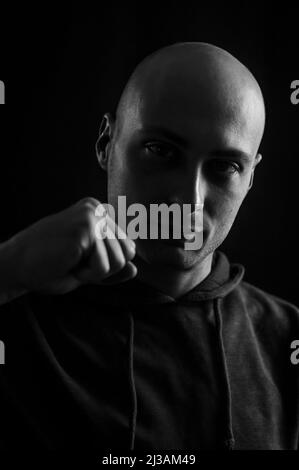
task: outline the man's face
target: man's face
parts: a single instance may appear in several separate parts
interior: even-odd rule
[[[131,105],[113,137],[109,156],[108,171],[108,203],[113,205],[117,212],[117,197],[126,195],[127,207],[134,203],[140,203],[149,209],[150,204],[191,204],[203,203],[203,244],[200,249],[187,251],[164,240],[136,240],[137,252],[145,261],[159,265],[166,264],[181,269],[188,269],[200,262],[220,245],[228,233],[247,192],[258,148],[256,127],[254,121],[254,113],[249,104],[248,97],[240,96],[235,100],[221,97],[221,93],[209,96],[190,96],[190,91],[174,84],[166,88],[163,93],[155,93],[145,87],[132,101]]]

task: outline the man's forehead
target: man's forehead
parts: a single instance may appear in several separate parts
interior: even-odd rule
[[[160,81],[147,82],[136,94],[136,103],[142,113],[160,113],[172,115],[174,113],[193,115],[193,118],[210,116],[215,119],[219,116],[225,116],[230,119],[239,117],[238,115],[248,111],[250,103],[256,103],[259,99],[255,89],[249,85],[237,80],[227,80],[223,83],[219,80],[214,83],[204,80],[199,80],[195,77],[188,78],[184,77],[180,80],[176,77],[169,80],[166,78]]]
[[[260,126],[254,105],[254,99],[241,96],[237,99],[225,98],[222,103],[217,95],[213,103],[213,98],[199,97],[190,100],[189,95],[184,92],[173,94],[169,90],[165,92],[153,95],[140,92],[127,108],[126,119],[129,131],[141,130],[147,132],[171,135],[181,137],[180,141],[193,146],[200,144],[209,146],[211,142],[215,141],[219,147],[238,145],[244,147],[246,152],[253,152],[257,151],[255,143],[260,141]]]

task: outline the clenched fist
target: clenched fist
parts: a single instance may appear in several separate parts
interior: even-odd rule
[[[6,265],[9,275],[9,289],[25,292],[35,291],[54,294],[64,294],[84,284],[89,283],[109,284],[122,282],[133,278],[138,271],[132,261],[135,255],[135,243],[127,237],[120,228],[115,226],[114,221],[106,215],[107,227],[106,233],[113,232],[117,236],[113,238],[108,236],[101,238],[97,236],[96,226],[100,219],[94,214],[100,202],[93,198],[84,198],[64,211],[45,217],[28,228],[20,232],[1,246],[0,258]],[[3,286],[1,286],[2,273],[0,277],[0,292],[3,298]],[[123,237],[116,238],[121,233]]]

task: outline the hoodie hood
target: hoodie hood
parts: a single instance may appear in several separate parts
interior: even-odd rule
[[[134,279],[116,286],[107,286],[106,290],[109,304],[116,306],[127,306],[157,304],[176,302],[196,302],[206,300],[210,300],[225,296],[235,288],[241,281],[244,275],[244,267],[239,264],[230,264],[225,254],[217,250],[214,254],[211,272],[203,281],[188,292],[176,299],[162,292],[155,288],[144,283],[137,279]],[[113,295],[111,295],[113,289]]]

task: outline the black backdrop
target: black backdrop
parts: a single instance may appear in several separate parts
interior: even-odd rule
[[[94,147],[102,114],[107,110],[114,110],[123,86],[134,66],[147,54],[164,45],[179,41],[200,41],[209,42],[229,50],[250,68],[261,84],[265,97],[267,109],[267,126],[261,149],[264,157],[256,172],[254,186],[242,207],[235,224],[223,247],[232,261],[241,262],[247,268],[246,279],[264,289],[299,304],[299,291],[297,269],[299,258],[297,243],[298,215],[299,131],[299,106],[292,105],[290,99],[290,85],[293,80],[299,80],[299,35],[299,8],[261,4],[256,9],[251,3],[244,3],[237,8],[226,3],[221,9],[215,4],[209,6],[199,2],[137,3],[124,3],[119,7],[102,2],[94,9],[72,7],[68,11],[52,6],[3,8],[1,16],[1,43],[0,78],[6,84],[6,105],[1,107],[1,208],[0,236],[2,241],[42,216],[62,209],[84,196],[90,195],[103,200],[105,193],[105,179],[97,164]]]

